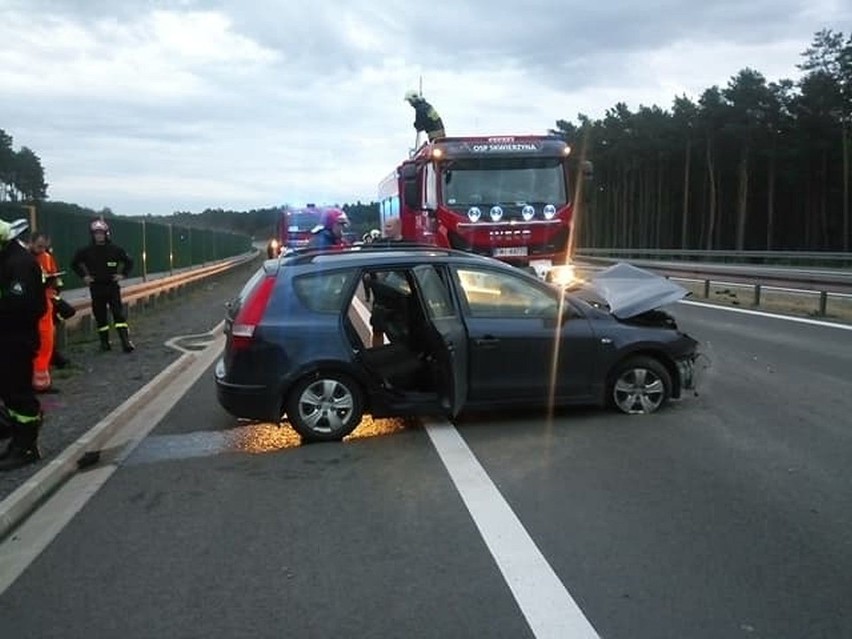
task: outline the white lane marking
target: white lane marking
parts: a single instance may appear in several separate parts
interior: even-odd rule
[[[539,639],[600,639],[594,628],[543,556],[518,519],[453,425],[442,420],[423,420],[426,430],[432,442],[516,600],[535,637]]]
[[[75,475],[67,482],[0,544],[0,595],[14,583],[17,579],[108,480],[118,467],[119,463],[147,436],[219,357],[225,342],[225,334],[219,334],[206,350],[185,357],[195,358],[192,364],[183,371],[151,401],[135,412],[121,429],[103,444],[102,450],[124,449],[116,461]],[[126,404],[134,404],[130,399]]]
[[[708,303],[692,301],[682,300],[680,304],[744,314],[770,318],[787,321],[818,326],[836,328],[842,330],[852,330],[852,325],[847,325],[825,321],[802,318],[740,308],[735,308]]]

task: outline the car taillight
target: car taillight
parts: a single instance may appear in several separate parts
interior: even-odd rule
[[[271,295],[276,279],[275,277],[264,277],[249,294],[240,309],[231,327],[231,348],[236,349],[245,348],[250,344],[257,326],[261,320]]]

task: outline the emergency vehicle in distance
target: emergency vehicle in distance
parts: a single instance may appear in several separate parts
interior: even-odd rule
[[[274,235],[267,245],[267,255],[269,259],[276,258],[288,248],[301,248],[308,245],[313,235],[313,231],[322,224],[322,216],[326,207],[318,207],[314,204],[308,204],[303,208],[283,208],[278,215]]]
[[[538,271],[566,263],[573,213],[570,147],[559,136],[447,137],[425,143],[380,183],[378,195],[382,225],[388,217],[400,217],[404,240],[463,250],[492,257],[520,266],[532,266]],[[582,163],[587,176],[591,171],[591,163]]]

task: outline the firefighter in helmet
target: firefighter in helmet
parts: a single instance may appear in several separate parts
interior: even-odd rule
[[[344,231],[349,225],[349,220],[347,215],[343,210],[332,208],[324,212],[322,219],[322,226],[316,229],[309,245],[312,248],[324,249],[344,246],[346,243],[343,236]]]
[[[55,347],[54,338],[55,331],[54,316],[54,301],[57,296],[62,285],[60,272],[52,253],[48,250],[50,238],[44,233],[36,232],[30,236],[29,248],[41,268],[45,285],[46,301],[47,308],[39,323],[39,331],[40,345],[34,361],[33,387],[36,392],[50,392],[52,388],[50,369]]]
[[[405,100],[415,109],[415,120],[413,125],[417,132],[425,132],[430,142],[436,139],[445,137],[445,132],[443,123],[438,113],[431,104],[424,99],[418,92],[411,90],[405,93]]]
[[[36,461],[41,458],[37,443],[42,421],[41,407],[32,387],[33,361],[39,345],[39,322],[47,307],[41,267],[20,239],[28,230],[27,220],[20,219],[13,222],[0,221],[0,349],[3,359],[0,368],[0,439],[10,439],[8,446],[0,456],[0,470],[12,470]]]
[[[129,337],[129,330],[124,311],[119,282],[130,274],[133,266],[133,260],[124,249],[112,242],[108,224],[102,219],[96,219],[90,223],[91,244],[77,251],[71,263],[72,270],[80,276],[89,287],[92,301],[92,312],[96,321],[101,350],[106,351],[111,350],[109,335],[110,326],[107,311],[108,306],[125,354],[131,352],[135,347]]]

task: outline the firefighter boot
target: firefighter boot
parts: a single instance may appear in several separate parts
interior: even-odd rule
[[[37,444],[38,436],[41,425],[41,417],[31,421],[22,423],[15,420],[12,439],[7,449],[0,457],[0,471],[13,470],[33,463],[42,458]]]
[[[117,330],[122,346],[123,352],[128,353],[134,351],[135,347],[131,341],[129,337],[129,331],[127,327],[118,327]]]
[[[98,333],[100,341],[100,351],[111,351],[111,346],[109,338],[108,330],[103,330]]]

